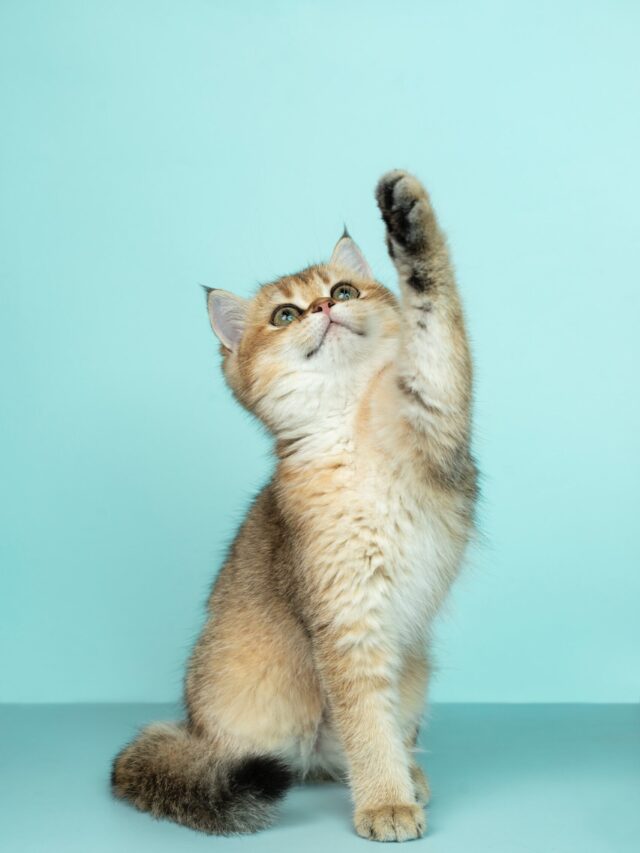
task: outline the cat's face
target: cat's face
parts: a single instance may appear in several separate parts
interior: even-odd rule
[[[339,414],[361,393],[368,382],[393,356],[397,345],[399,318],[397,302],[392,293],[375,281],[372,273],[356,245],[347,235],[338,242],[329,264],[315,266],[262,287],[253,299],[245,300],[221,290],[211,290],[208,294],[209,313],[213,329],[222,343],[226,378],[239,400],[278,434],[294,433],[309,424],[318,423],[322,416]]]

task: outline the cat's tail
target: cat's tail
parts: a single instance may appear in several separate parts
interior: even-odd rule
[[[292,772],[276,757],[253,755],[238,759],[227,759],[217,754],[212,744],[190,732],[185,724],[154,723],[146,728],[116,756],[112,766],[111,783],[113,794],[157,818],[166,818],[206,833],[226,835],[254,832],[268,826],[273,820],[277,803],[292,783]]]

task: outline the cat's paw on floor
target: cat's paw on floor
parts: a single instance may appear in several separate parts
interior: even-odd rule
[[[426,823],[425,813],[422,807],[416,804],[394,804],[356,811],[354,825],[357,833],[364,838],[379,841],[404,841],[419,838],[424,834]]]
[[[421,254],[428,246],[428,240],[435,224],[434,216],[427,192],[419,181],[413,175],[401,170],[392,170],[384,175],[379,181],[376,190],[376,199],[387,229],[392,257],[397,246],[408,255]]]

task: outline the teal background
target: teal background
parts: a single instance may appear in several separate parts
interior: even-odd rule
[[[198,282],[247,293],[259,282],[328,256],[345,220],[383,282],[394,281],[371,191],[379,174],[393,166],[409,167],[427,183],[449,235],[466,304],[477,367],[476,451],[485,475],[481,519],[484,536],[437,630],[440,669],[432,694],[441,701],[624,702],[640,699],[639,680],[638,386],[639,80],[637,57],[640,5],[630,2],[173,2],[4,2],[0,3],[0,258],[1,482],[0,701],[172,701],[178,696],[184,660],[199,626],[210,581],[252,495],[269,474],[268,440],[224,388]]]

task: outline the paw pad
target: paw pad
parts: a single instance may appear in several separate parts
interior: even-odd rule
[[[417,179],[408,173],[401,170],[395,170],[383,175],[376,188],[376,199],[387,229],[391,254],[394,255],[394,244],[411,256],[426,250],[429,229],[432,216],[430,203],[426,191]]]

